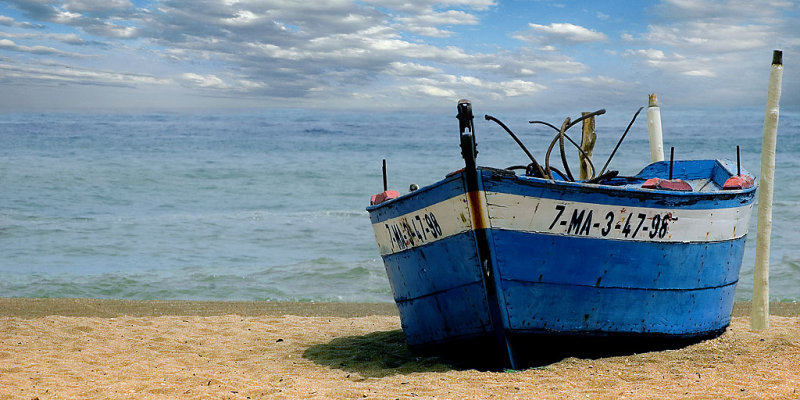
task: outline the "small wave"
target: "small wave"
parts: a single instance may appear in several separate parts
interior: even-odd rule
[[[786,264],[789,268],[791,270],[795,271],[795,273],[800,274],[800,260],[794,259],[790,259],[786,257],[782,258],[782,263]]]
[[[341,134],[342,132],[343,131],[337,130],[331,130],[323,128],[307,128],[302,131],[305,133],[320,135]]]
[[[340,210],[321,210],[299,211],[278,212],[273,210],[263,210],[246,213],[239,213],[247,216],[251,219],[258,220],[269,219],[277,217],[285,218],[312,219],[328,217],[365,218],[369,215],[366,210]]]
[[[355,279],[361,278],[364,272],[343,271],[341,276],[330,275],[316,276],[317,281],[296,274],[294,283],[291,279],[278,281],[269,279],[272,273],[265,276],[224,274],[195,274],[183,279],[175,277],[168,279],[160,274],[105,274],[82,277],[76,276],[51,277],[33,274],[3,281],[0,285],[0,291],[7,297],[57,298],[105,298],[139,300],[190,300],[261,301],[265,300],[284,301],[330,301],[381,302],[392,301],[391,294],[387,282],[373,282],[363,279],[370,284],[353,284]]]
[[[318,210],[320,211],[315,211],[300,213],[300,216],[304,214],[314,216],[328,216],[351,217],[359,217],[368,215],[367,210]]]
[[[130,299],[135,300],[172,299],[177,300],[312,301],[391,302],[393,297],[381,261],[374,258],[352,261],[327,256],[274,266],[257,266],[254,259],[249,265],[240,265],[235,268],[222,268],[216,266],[171,268],[138,272],[117,271],[97,274],[65,273],[32,273],[10,274],[0,284],[0,293],[10,297],[67,298],[72,297]]]

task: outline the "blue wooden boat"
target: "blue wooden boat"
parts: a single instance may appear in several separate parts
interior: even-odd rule
[[[538,164],[533,157],[525,172],[477,166],[471,106],[466,100],[458,103],[464,169],[447,175],[443,180],[403,195],[388,190],[374,197],[368,210],[409,346],[419,348],[483,338],[494,340],[507,355],[506,364],[515,369],[514,344],[529,340],[532,335],[571,335],[601,337],[697,338],[720,334],[729,324],[756,186],[746,173],[739,172],[738,161],[710,160],[654,162],[630,178],[608,172],[588,181],[572,181],[567,167],[564,173]],[[553,141],[564,143],[565,130],[574,123],[567,121]]]

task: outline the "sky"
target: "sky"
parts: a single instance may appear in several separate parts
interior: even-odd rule
[[[661,104],[679,107],[764,106],[773,50],[782,49],[784,62],[782,107],[800,108],[800,0],[527,1],[489,0],[1,0],[0,5],[0,111],[231,109],[278,107],[360,110],[419,110],[454,109],[457,100],[465,97],[486,108],[593,109],[615,105],[646,105],[648,93],[657,93]]]

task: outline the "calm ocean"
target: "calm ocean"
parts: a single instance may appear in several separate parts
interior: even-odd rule
[[[0,297],[81,297],[127,299],[270,300],[389,302],[393,300],[365,208],[371,195],[382,191],[381,159],[387,159],[389,186],[404,193],[412,182],[424,186],[461,167],[455,105],[451,112],[436,114],[414,113],[350,113],[303,110],[276,110],[241,113],[49,114],[0,114]],[[795,225],[800,219],[800,187],[795,180],[800,163],[800,110],[782,110],[780,118],[771,259],[771,297],[775,300],[800,300],[800,232]],[[763,108],[695,111],[662,110],[665,147],[675,146],[677,158],[735,158],[735,145],[741,145],[743,167],[758,176]],[[525,155],[499,127],[488,122],[476,114],[479,164],[500,167],[526,163]],[[529,119],[542,119],[560,126],[562,116],[476,110],[494,115],[512,128],[541,161],[552,134],[546,128],[527,125]],[[650,160],[643,112],[610,165],[624,174],[634,174]],[[635,110],[612,110],[597,119],[598,139],[595,157],[602,165]],[[751,298],[756,219],[754,210],[737,296],[741,300]]]

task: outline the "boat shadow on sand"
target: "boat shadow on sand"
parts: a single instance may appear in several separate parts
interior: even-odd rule
[[[498,356],[494,343],[473,341],[444,347],[421,349],[410,349],[401,330],[375,332],[364,335],[336,338],[327,343],[311,346],[304,352],[303,357],[318,364],[358,374],[364,377],[384,377],[393,375],[423,372],[443,372],[455,370],[503,371],[502,362]],[[556,337],[543,336],[526,339],[525,343],[514,345],[517,362],[520,369],[537,368],[556,363],[567,358],[596,359],[656,351],[674,350],[716,337],[719,333],[705,337],[689,339],[642,339],[634,337],[616,338]]]

